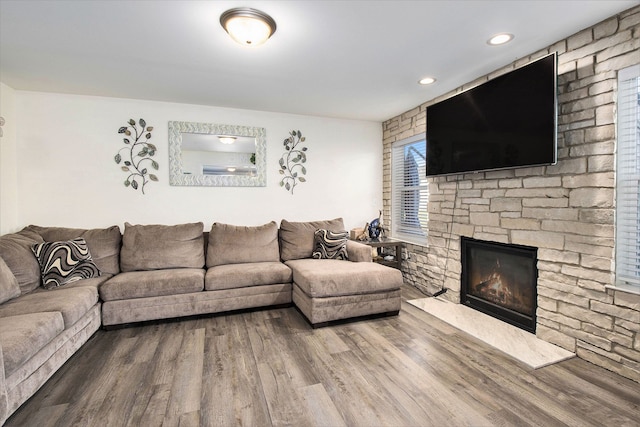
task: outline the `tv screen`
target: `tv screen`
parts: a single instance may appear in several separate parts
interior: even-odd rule
[[[441,175],[551,164],[557,163],[556,129],[556,103],[557,89],[556,54],[554,53],[447,99],[426,108],[427,176]]]

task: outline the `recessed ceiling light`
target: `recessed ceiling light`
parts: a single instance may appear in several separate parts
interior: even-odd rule
[[[419,79],[419,84],[423,85],[427,85],[432,84],[436,81],[436,79],[432,77],[425,77],[420,80]]]
[[[487,41],[487,44],[494,46],[504,44],[512,40],[515,37],[511,34],[507,33],[501,33],[493,36]]]

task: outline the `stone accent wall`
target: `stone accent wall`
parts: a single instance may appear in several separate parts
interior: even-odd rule
[[[441,177],[430,179],[428,246],[408,245],[403,273],[407,282],[431,294],[444,285],[449,291],[443,296],[459,303],[460,279],[460,236],[538,247],[538,289],[537,336],[576,353],[580,357],[640,382],[640,296],[611,289],[614,283],[615,155],[615,120],[617,71],[640,62],[640,7],[636,7],[593,26],[451,92],[406,112],[383,123],[383,196],[385,221],[390,224],[391,179],[390,150],[394,142],[426,131],[426,106],[555,51],[558,51],[558,165]]]

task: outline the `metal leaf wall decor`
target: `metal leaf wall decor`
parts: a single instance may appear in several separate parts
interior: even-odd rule
[[[121,169],[129,175],[124,182],[125,187],[129,187],[135,190],[141,189],[142,194],[145,194],[144,189],[146,185],[149,181],[158,181],[157,175],[149,172],[149,169],[158,170],[159,166],[157,162],[152,158],[155,154],[157,150],[156,146],[149,141],[153,127],[147,125],[144,119],[140,118],[137,124],[132,118],[128,122],[128,126],[123,126],[119,128],[118,133],[126,135],[123,139],[125,146],[119,150],[114,159],[117,164],[122,164]]]
[[[285,139],[283,143],[286,151],[279,161],[280,167],[279,174],[284,175],[280,182],[280,186],[293,194],[295,186],[302,182],[306,182],[304,175],[306,175],[306,168],[304,165],[307,160],[306,152],[308,147],[301,147],[300,143],[305,141],[305,136],[304,138],[299,130],[292,130],[289,137]]]

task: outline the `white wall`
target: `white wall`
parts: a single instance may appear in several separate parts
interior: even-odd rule
[[[91,228],[116,224],[122,226],[125,221],[142,224],[172,224],[202,220],[207,230],[214,221],[242,225],[257,225],[273,220],[310,220],[343,217],[347,228],[359,226],[377,216],[382,204],[382,171],[381,124],[373,122],[356,121],[149,101],[15,91],[16,114],[18,118],[17,183],[19,227],[29,224]],[[167,122],[173,120],[265,127],[267,134],[267,187],[169,187]],[[142,117],[154,128],[151,142],[157,145],[159,151],[155,158],[161,166],[157,174],[160,181],[147,184],[144,195],[123,185],[126,176],[112,158],[123,145],[118,129],[131,118],[137,120]],[[293,195],[281,188],[278,161],[284,152],[283,142],[291,129],[299,129],[306,138],[308,153],[306,182],[297,186]]]
[[[8,232],[15,231],[19,226],[18,212],[17,165],[16,159],[17,155],[15,99],[15,91],[10,87],[4,84],[0,83],[0,116],[5,119],[5,124],[2,128],[3,136],[0,140],[0,234],[4,234]]]

